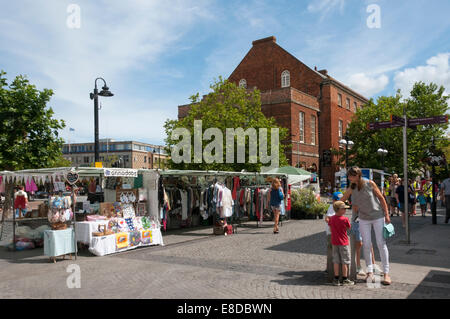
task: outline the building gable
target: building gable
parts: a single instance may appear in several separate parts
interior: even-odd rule
[[[282,88],[282,73],[288,70],[290,77],[290,86],[298,90],[317,97],[320,93],[319,86],[320,82],[327,77],[311,69],[281,47],[276,42],[276,37],[270,37],[254,41],[252,47],[230,76],[229,80],[238,84],[240,80],[245,79],[247,83],[247,88],[251,89],[255,87],[261,91],[277,89]]]

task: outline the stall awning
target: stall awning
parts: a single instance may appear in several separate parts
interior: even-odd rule
[[[148,169],[134,169],[112,168],[104,168],[82,167],[60,167],[54,168],[31,169],[15,171],[0,171],[0,176],[3,176],[4,179],[8,181],[11,179],[15,178],[16,182],[21,181],[27,181],[31,176],[36,180],[43,179],[47,177],[61,177],[66,176],[67,173],[73,171],[77,173],[81,177],[115,176],[122,176],[137,177],[138,174],[147,174],[151,173],[154,174],[158,170]]]
[[[312,174],[309,172],[302,169],[291,166],[285,166],[283,167],[275,168],[267,171],[264,173],[269,174],[287,174],[289,182],[289,184],[296,184],[310,179]]]

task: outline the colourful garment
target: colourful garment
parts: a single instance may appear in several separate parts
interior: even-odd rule
[[[232,199],[235,200],[236,200],[237,193],[237,189],[240,188],[240,181],[239,177],[234,177],[233,180],[233,184]]]

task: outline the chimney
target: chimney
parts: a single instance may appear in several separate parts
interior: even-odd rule
[[[316,67],[315,65],[314,70],[317,71],[317,66]]]
[[[326,76],[328,76],[328,71],[325,69],[321,70],[318,71],[318,72]]]
[[[270,36],[270,37],[265,38],[253,41],[252,44],[253,45],[259,44],[267,42],[271,42],[276,43],[276,38],[274,36]]]

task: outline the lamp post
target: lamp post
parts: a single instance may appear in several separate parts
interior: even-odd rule
[[[352,148],[354,144],[354,142],[348,139],[350,138],[348,137],[346,133],[341,140],[340,139],[339,143],[341,146],[345,145],[345,150],[346,154],[345,159],[346,177],[347,177],[346,180],[347,185],[345,186],[347,187],[349,186],[348,171],[348,150]]]
[[[435,185],[437,185],[435,169],[436,164],[437,164],[435,160],[432,159],[431,163],[432,167],[432,201],[431,205],[432,219],[432,224],[437,224],[437,216],[436,211],[437,207],[436,198],[437,194],[435,192]],[[430,151],[432,158],[436,155],[435,139],[433,135],[432,140],[432,144],[430,148]]]
[[[102,78],[100,77],[95,79],[95,85],[94,92],[90,94],[90,99],[95,101],[94,102],[94,129],[95,145],[94,149],[95,153],[95,162],[99,162],[99,139],[98,118],[98,96],[109,97],[113,96],[113,93],[110,92],[108,86],[107,88],[106,81]],[[100,79],[104,82],[104,86],[103,86],[101,91],[99,92],[98,93],[97,84],[97,80],[98,80]]]
[[[385,170],[384,165],[384,158],[385,154],[389,153],[388,152],[387,150],[381,147],[381,148],[378,149],[377,152],[380,156],[381,155],[382,160],[382,164],[381,167],[383,171]]]

